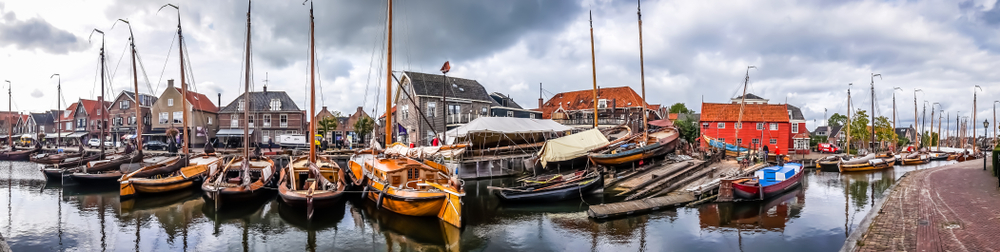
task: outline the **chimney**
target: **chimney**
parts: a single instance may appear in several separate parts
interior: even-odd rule
[[[267,87],[265,84],[263,87],[263,92],[266,93],[267,91]]]
[[[542,108],[543,103],[543,99],[541,98],[539,98],[538,101],[538,108]]]
[[[217,99],[218,101],[218,105],[219,103],[218,107],[221,108],[221,93],[217,93],[218,97]]]
[[[166,88],[173,88],[174,86],[174,80],[172,79],[168,79],[168,87]]]

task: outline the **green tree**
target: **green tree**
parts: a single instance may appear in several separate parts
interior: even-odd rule
[[[675,126],[679,129],[681,138],[686,140],[689,143],[696,143],[696,142],[700,136],[700,129],[697,122],[687,119],[682,120],[678,120],[674,122]]]
[[[910,144],[910,140],[904,135],[897,135],[897,146],[906,146]]]
[[[925,131],[921,136],[921,141],[922,147],[932,146],[936,146],[938,143],[939,137],[938,133]]]
[[[361,117],[354,125],[354,132],[358,135],[361,140],[364,140],[369,133],[371,133],[374,127],[374,120],[369,117]]]
[[[668,108],[669,113],[675,113],[682,114],[693,113],[694,111],[687,108],[685,104],[683,103],[676,103],[672,105]]]
[[[828,137],[826,136],[820,136],[812,135],[814,136],[810,136],[810,147],[812,148],[816,148],[818,145],[818,143],[824,143],[828,142]]]
[[[868,124],[869,126],[870,121],[865,110],[858,110],[850,125],[850,129],[849,133],[852,141],[856,144],[858,144],[854,146],[866,146],[868,145],[863,143],[869,142],[871,138],[871,134]]]
[[[839,113],[834,113],[828,120],[828,122],[829,126],[833,126],[833,127],[846,125],[847,119],[848,118],[844,115],[840,115]]]
[[[331,114],[333,115],[324,118],[317,121],[317,132],[321,135],[325,137],[329,137],[328,133],[335,131],[338,126],[339,122],[338,118],[343,115],[338,111],[332,111]]]
[[[897,138],[895,131],[889,118],[884,116],[880,116],[875,118],[875,123],[874,123],[876,134],[876,140],[884,145],[894,143]]]

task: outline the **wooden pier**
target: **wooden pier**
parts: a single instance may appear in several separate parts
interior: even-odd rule
[[[622,202],[596,205],[591,205],[587,213],[590,218],[601,219],[618,217],[659,210],[667,207],[671,207],[685,204],[698,199],[691,193],[679,193],[660,197],[645,199]]]

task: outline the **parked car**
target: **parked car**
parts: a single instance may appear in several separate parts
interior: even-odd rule
[[[821,153],[836,153],[840,152],[840,148],[834,144],[828,143],[819,143],[817,147],[817,150]]]
[[[87,146],[92,147],[100,147],[101,143],[102,142],[98,139],[94,138],[89,140],[88,139]]]
[[[143,148],[147,150],[166,150],[167,146],[167,144],[161,141],[151,140],[153,141],[148,141],[143,144]]]

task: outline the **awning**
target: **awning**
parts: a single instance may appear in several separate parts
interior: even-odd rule
[[[216,133],[216,137],[242,137],[244,133],[244,129],[234,128],[236,129],[221,129]],[[254,129],[249,129],[249,134],[253,134]]]
[[[572,128],[563,125],[551,120],[543,119],[535,119],[504,117],[480,117],[460,127],[447,131],[445,141],[450,144],[456,143],[469,142],[474,145],[487,146],[496,146],[498,142],[502,145],[527,143],[545,141],[541,134],[570,131]]]
[[[51,134],[46,134],[45,138],[48,139],[53,139],[57,138],[57,134],[53,134],[55,133]],[[59,137],[66,137],[73,132],[64,132],[62,133],[58,133]]]
[[[123,139],[133,139],[137,136],[134,134],[130,134],[123,136]]]
[[[609,143],[608,139],[598,129],[589,130],[546,141],[538,155],[543,167],[549,162],[565,161],[584,156],[591,150]]]
[[[66,137],[71,138],[78,138],[80,137],[88,134],[88,132],[75,132],[66,136]]]
[[[36,137],[32,134],[24,134],[19,137],[21,138],[29,138],[33,139]]]

